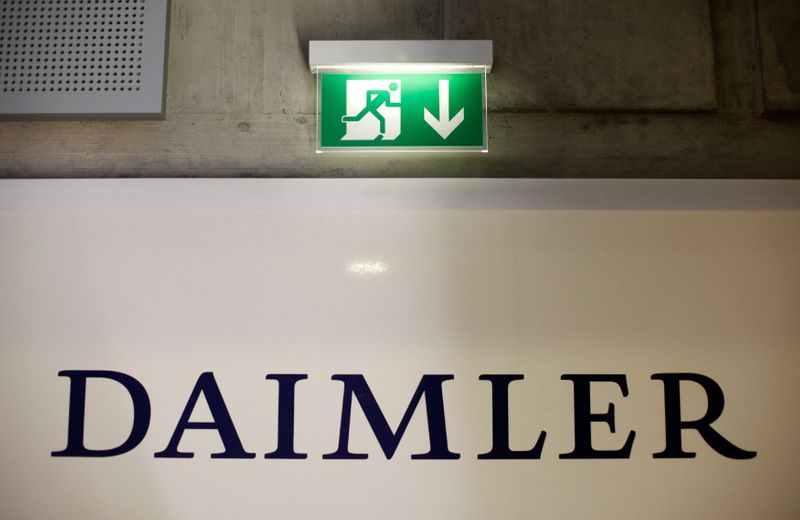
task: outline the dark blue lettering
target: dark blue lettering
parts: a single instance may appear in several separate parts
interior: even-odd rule
[[[708,377],[700,374],[686,373],[663,373],[651,375],[651,379],[662,381],[664,385],[665,407],[666,446],[664,450],[653,455],[654,458],[696,458],[696,453],[683,451],[682,444],[682,429],[695,429],[709,446],[722,455],[732,459],[751,459],[757,456],[756,452],[743,450],[734,445],[720,434],[710,425],[722,415],[724,407],[724,395],[721,388],[715,381]],[[707,394],[708,400],[708,407],[706,413],[701,419],[689,421],[681,420],[681,407],[680,384],[683,380],[699,384]]]
[[[208,429],[217,430],[225,450],[220,453],[211,454],[211,458],[230,459],[245,459],[254,458],[256,454],[245,452],[213,374],[205,371],[198,379],[176,428],[166,449],[155,454],[155,458],[192,458],[195,453],[178,451],[179,444],[184,433],[188,429]],[[214,421],[206,422],[191,422],[191,416],[201,394],[203,393]]]
[[[70,377],[70,393],[67,447],[61,451],[50,453],[54,457],[110,457],[126,453],[138,446],[144,438],[149,427],[151,410],[149,398],[142,384],[131,376],[120,372],[87,370],[67,370],[59,372],[59,376]],[[84,444],[86,393],[86,382],[88,378],[103,378],[118,382],[126,389],[132,400],[134,416],[131,431],[126,441],[115,448],[98,450],[87,449]]]
[[[489,452],[478,455],[478,459],[540,459],[547,432],[542,431],[534,447],[527,451],[515,451],[510,449],[509,442],[509,431],[508,388],[511,382],[524,379],[524,375],[481,375],[478,379],[490,381],[492,385],[492,422],[493,444]]]
[[[442,388],[442,382],[454,379],[454,375],[423,375],[421,380],[396,431],[392,431],[384,415],[374,397],[363,375],[334,375],[331,379],[343,382],[344,388],[339,444],[337,451],[323,456],[324,459],[366,459],[369,455],[349,452],[348,448],[352,402],[352,395],[355,395],[387,459],[392,458],[419,402],[424,394],[430,446],[430,451],[422,454],[412,454],[411,459],[458,459],[461,455],[450,452],[448,448]]]
[[[559,455],[560,459],[593,459],[630,458],[632,447],[636,432],[631,430],[622,449],[616,450],[596,450],[592,448],[591,431],[591,422],[603,422],[608,424],[611,432],[615,434],[615,409],[614,404],[610,402],[608,412],[596,414],[591,412],[590,382],[607,382],[616,383],[620,388],[624,398],[628,395],[626,376],[622,374],[618,375],[597,375],[587,374],[583,375],[568,374],[560,376],[562,380],[572,380],[574,387],[574,417],[575,447],[572,452]]]
[[[279,387],[278,428],[278,445],[276,450],[265,455],[265,459],[306,459],[308,454],[302,453],[296,453],[294,450],[294,421],[295,399],[295,386],[298,381],[307,379],[309,377],[304,374],[268,374],[265,379],[278,381]]]

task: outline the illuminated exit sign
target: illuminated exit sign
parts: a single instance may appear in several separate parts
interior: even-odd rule
[[[487,146],[485,73],[423,74],[334,74],[322,73],[319,79],[319,109],[320,149],[438,149],[485,150]]]
[[[317,151],[488,151],[487,112],[487,76],[492,64],[492,45],[487,41],[311,41],[309,51],[311,71],[317,74],[318,118]]]

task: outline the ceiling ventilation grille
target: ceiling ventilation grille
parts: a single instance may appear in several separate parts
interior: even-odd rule
[[[5,118],[42,117],[46,118],[121,117],[161,117],[164,113],[165,56],[168,13],[168,0],[0,0],[0,114]]]

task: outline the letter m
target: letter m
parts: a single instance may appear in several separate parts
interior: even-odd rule
[[[333,375],[331,379],[341,381],[344,385],[339,444],[336,452],[323,455],[323,459],[366,459],[369,455],[348,452],[352,402],[354,394],[387,459],[392,458],[421,399],[424,395],[430,444],[430,451],[422,454],[412,454],[411,459],[458,459],[460,455],[449,451],[447,438],[442,388],[442,382],[454,379],[454,375],[423,375],[421,380],[399,425],[395,431],[392,430],[371,391],[363,375]]]

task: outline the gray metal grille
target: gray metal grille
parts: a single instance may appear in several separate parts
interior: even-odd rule
[[[164,70],[168,4],[168,0],[0,0],[0,111],[4,117],[98,117],[129,116],[155,117],[163,115]]]

